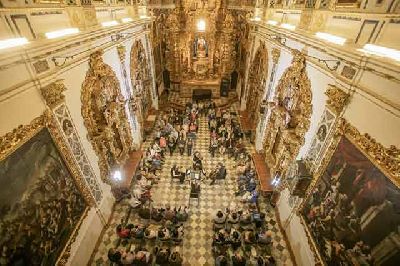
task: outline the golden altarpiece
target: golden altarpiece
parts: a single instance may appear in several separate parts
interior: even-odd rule
[[[127,115],[125,111],[125,100],[121,92],[120,86],[116,76],[111,67],[104,63],[102,58],[103,52],[98,51],[90,55],[89,66],[84,83],[82,85],[81,99],[82,105],[81,111],[85,126],[88,132],[87,136],[99,158],[99,167],[103,178],[109,176],[109,174],[117,165],[121,165],[127,159],[132,147],[132,138],[131,131]]]
[[[187,0],[176,4],[176,8],[169,12],[163,13],[159,10],[153,10],[153,14],[158,18],[153,26],[158,28],[153,30],[153,44],[159,44],[162,51],[154,53],[156,58],[158,54],[162,59],[155,58],[156,63],[161,60],[169,73],[172,84],[179,84],[181,96],[186,97],[191,97],[191,88],[199,87],[216,88],[212,89],[213,97],[219,97],[219,89],[221,78],[230,76],[233,71],[238,70],[238,64],[240,56],[240,52],[246,49],[241,49],[247,42],[249,27],[246,21],[246,11],[238,11],[228,10],[224,1],[209,1]]]
[[[152,101],[151,88],[152,88],[150,68],[148,62],[143,44],[140,40],[134,42],[131,49],[130,56],[130,68],[132,89],[130,97],[131,108],[136,114],[138,118],[140,124],[142,124],[147,116],[148,112],[151,107]]]
[[[304,142],[304,137],[310,125],[310,119],[312,111],[312,97],[310,81],[306,72],[306,59],[304,54],[297,50],[292,50],[293,58],[291,66],[285,71],[277,86],[274,101],[270,103],[270,116],[267,122],[264,143],[264,148],[266,155],[266,160],[271,170],[271,175],[280,174],[284,174],[283,172],[295,158]]]
[[[266,85],[266,78],[268,74],[268,52],[264,42],[261,42],[251,64],[248,76],[248,81],[249,91],[247,97],[246,109],[249,115],[249,121],[253,122],[252,127],[255,128],[260,117],[259,109]]]

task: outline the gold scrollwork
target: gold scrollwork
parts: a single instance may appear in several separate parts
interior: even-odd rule
[[[310,124],[310,119],[312,111],[312,96],[310,80],[308,78],[305,66],[306,59],[303,53],[297,50],[292,50],[293,58],[291,66],[285,71],[277,86],[274,104],[268,108],[271,109],[271,115],[267,123],[264,144],[266,155],[266,160],[271,169],[272,175],[279,171],[282,175],[288,168],[290,163],[297,155],[300,148],[304,142],[304,136],[308,129]]]
[[[48,85],[41,88],[41,93],[47,105],[48,105],[52,108],[58,105],[62,102],[64,101],[65,97],[63,93],[66,89],[65,85],[63,84],[61,80],[52,83]]]
[[[328,98],[327,101],[327,107],[331,110],[337,115],[340,114],[343,109],[347,104],[349,99],[349,94],[341,89],[333,85],[328,85],[328,88],[325,92]]]
[[[85,80],[82,85],[81,100],[82,104],[81,111],[85,126],[88,132],[87,137],[91,143],[99,159],[99,166],[101,173],[102,180],[109,183],[109,175],[113,167],[123,164],[128,157],[132,147],[132,136],[130,132],[130,124],[125,109],[125,100],[120,88],[120,85],[115,73],[109,65],[105,64],[102,57],[104,52],[100,50],[91,54],[89,61],[89,69],[87,72]]]

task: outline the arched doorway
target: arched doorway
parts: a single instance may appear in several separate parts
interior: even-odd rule
[[[108,178],[112,169],[125,162],[131,149],[132,139],[129,122],[126,114],[119,82],[111,67],[104,63],[102,57],[103,51],[97,51],[91,55],[89,61],[89,69],[87,72],[86,77],[82,85],[81,98],[81,112],[87,132],[87,136],[93,147],[99,159],[99,166],[102,178],[106,182],[111,182]]]
[[[267,162],[271,169],[273,176],[279,171],[282,175],[286,171],[290,162],[295,159],[300,149],[304,142],[304,136],[310,125],[310,119],[312,112],[312,98],[311,85],[306,70],[306,59],[304,55],[297,50],[293,50],[293,58],[291,66],[285,71],[276,88],[274,98],[276,101],[269,111],[271,115],[268,120],[266,128],[264,145]]]

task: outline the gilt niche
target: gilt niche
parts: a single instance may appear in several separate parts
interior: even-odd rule
[[[274,102],[271,107],[271,114],[267,122],[264,145],[266,154],[267,161],[273,174],[277,172],[284,173],[288,167],[289,163],[296,157],[301,147],[304,143],[304,136],[310,125],[310,119],[312,112],[312,98],[311,85],[306,70],[306,58],[299,50],[292,50],[293,59],[290,67],[284,73],[277,86],[274,98]]]
[[[249,90],[247,100],[246,108],[249,114],[251,120],[253,124],[254,129],[259,119],[259,108],[266,86],[266,81],[268,73],[268,51],[266,47],[264,42],[260,42],[260,46],[258,48],[251,65],[248,78],[248,86]]]
[[[125,162],[131,149],[132,143],[132,137],[130,133],[130,127],[124,105],[125,100],[121,92],[120,85],[118,79],[110,66],[104,63],[102,58],[103,51],[97,51],[90,55],[89,64],[89,69],[87,72],[85,80],[82,86],[81,97],[82,106],[81,111],[84,120],[84,124],[88,132],[87,137],[91,143],[99,159],[99,166],[103,180],[109,182],[108,178],[110,173],[114,168]]]
[[[131,97],[130,95],[131,108],[136,112],[139,122],[143,122],[152,103],[151,90],[152,86],[150,69],[143,44],[139,39],[132,46],[130,54],[130,69],[132,88]]]

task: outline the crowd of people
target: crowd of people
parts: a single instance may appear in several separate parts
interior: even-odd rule
[[[168,247],[162,247],[156,246],[150,251],[145,247],[140,245],[137,247],[133,245],[127,248],[113,248],[109,250],[108,255],[109,260],[117,265],[145,266],[150,265],[154,265],[154,263],[158,265],[178,266],[182,265],[182,257],[181,253],[177,250],[173,251]]]
[[[231,210],[227,209],[223,211],[221,210],[217,211],[213,220],[214,235],[213,242],[213,250],[216,260],[216,265],[276,265],[274,259],[271,255],[272,235],[268,229],[265,222],[265,213],[259,212],[255,205],[251,205],[245,210]],[[250,251],[254,248],[257,252],[254,254]]]
[[[177,148],[180,155],[192,156],[193,165],[188,169],[175,163],[170,170],[171,181],[177,179],[182,185],[189,176],[191,189],[191,193],[199,195],[202,176],[208,178],[211,186],[218,180],[225,179],[227,175],[227,170],[224,164],[220,162],[207,174],[203,166],[203,158],[199,151],[194,151],[199,125],[199,118],[203,116],[207,117],[210,134],[209,152],[212,157],[219,156],[226,156],[234,160],[236,164],[237,188],[235,193],[245,205],[244,210],[221,210],[217,212],[213,220],[214,235],[212,245],[216,265],[245,265],[249,262],[253,265],[276,265],[275,260],[271,255],[270,248],[272,242],[271,233],[265,225],[265,213],[259,211],[258,204],[258,194],[255,170],[252,166],[252,160],[244,145],[243,136],[237,116],[229,111],[218,108],[213,102],[187,103],[184,110],[171,109],[161,114],[155,124],[155,137],[150,146],[146,150],[140,163],[135,177],[136,181],[130,201],[132,207],[138,207],[138,213],[141,218],[151,221],[145,225],[141,224],[134,225],[122,223],[117,227],[116,231],[121,240],[154,240],[155,246],[151,252],[146,249],[141,244],[133,249],[110,249],[109,256],[110,261],[124,265],[149,265],[154,262],[160,265],[182,265],[182,258],[179,252],[173,251],[169,248],[159,248],[166,242],[176,244],[181,244],[184,233],[183,224],[188,218],[188,208],[184,206],[173,208],[167,206],[158,208],[147,206],[146,202],[151,201],[151,187],[159,181],[159,172],[164,164],[166,155],[173,156]],[[258,252],[256,256],[249,251],[252,247],[261,248],[263,252]],[[162,226],[155,227],[150,223],[155,223]]]

